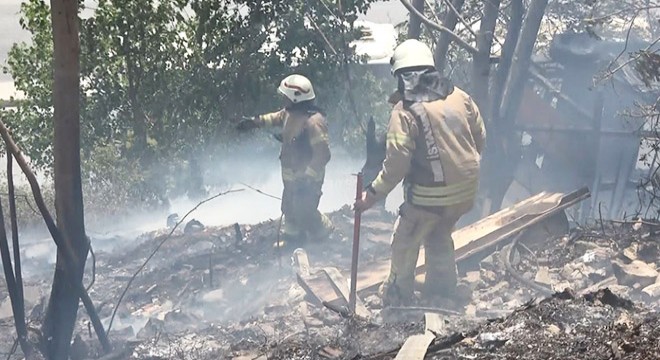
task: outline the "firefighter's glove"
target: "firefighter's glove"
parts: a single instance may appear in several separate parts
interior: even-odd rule
[[[255,118],[248,118],[244,117],[243,120],[240,121],[236,127],[236,129],[240,132],[244,132],[252,130],[258,127],[259,126]]]
[[[368,186],[366,191],[363,191],[362,196],[360,200],[356,200],[353,207],[355,211],[359,212],[363,212],[369,209],[376,203],[378,199],[372,187]]]

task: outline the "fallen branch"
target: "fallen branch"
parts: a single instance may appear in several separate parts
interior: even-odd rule
[[[62,255],[68,260],[65,263],[67,267],[74,267],[78,260],[79,260],[71,248],[63,241],[63,237],[47,207],[43,198],[37,179],[19,148],[12,138],[8,129],[0,119],[0,135],[3,139],[9,152],[13,155],[16,161],[26,177],[31,188],[35,202],[57,247],[58,251],[62,251]],[[91,320],[103,349],[106,353],[111,351],[111,347],[98,315],[90,298],[81,281],[80,283],[75,284],[71,284],[74,289],[78,291],[81,300]]]
[[[274,195],[269,194],[261,190],[244,183],[239,183],[242,185],[256,192],[271,198],[278,200],[282,200],[281,198]]]
[[[183,216],[174,226],[166,236],[160,241],[156,247],[131,277],[121,294],[113,310],[106,332],[109,333],[112,327],[114,319],[121,303],[127,292],[139,273],[144,269],[150,260],[151,260],[164,244],[165,242],[171,238],[175,230],[184,222],[187,217],[202,205],[221,196],[231,193],[242,191],[244,189],[234,189],[221,192],[200,202]]]

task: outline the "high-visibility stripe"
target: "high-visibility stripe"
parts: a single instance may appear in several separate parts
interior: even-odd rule
[[[315,170],[310,167],[307,167],[304,173],[309,176],[314,178],[318,178],[318,174]]]
[[[411,200],[413,204],[423,206],[449,206],[459,204],[468,201],[472,199],[476,196],[477,190],[456,194],[451,196],[439,198],[433,197],[424,197],[413,195]]]
[[[420,103],[414,103],[407,108],[421,125],[420,131],[423,136],[426,149],[426,160],[430,162],[435,182],[444,182],[444,172],[442,166],[440,155],[440,148],[437,140],[433,132],[433,127],[424,106]]]
[[[296,177],[294,171],[289,169],[282,169],[282,176],[283,180],[288,181],[292,181],[296,179]]]
[[[261,115],[260,114],[259,118],[265,126],[273,126],[274,123],[276,119],[280,116],[281,116],[281,113],[277,112],[276,113],[272,113]]]
[[[404,146],[412,144],[412,139],[407,134],[399,133],[388,133],[386,137],[387,142],[395,144]]]
[[[412,203],[421,206],[448,206],[462,203],[474,198],[478,191],[478,180],[467,180],[462,182],[445,186],[430,187],[418,185],[412,185],[411,189]]]
[[[474,179],[471,179],[460,182],[444,186],[437,186],[427,187],[429,186],[416,185],[416,184],[412,186],[412,192],[417,195],[424,196],[437,196],[435,197],[447,196],[467,190],[473,189],[478,187],[478,180]]]
[[[328,140],[327,136],[322,135],[318,135],[318,136],[313,137],[310,139],[310,143],[311,145],[315,145],[321,143],[327,143],[328,141]]]
[[[263,125],[270,126],[272,122],[271,118],[267,116],[263,115],[261,115],[260,114],[259,119],[263,124]]]

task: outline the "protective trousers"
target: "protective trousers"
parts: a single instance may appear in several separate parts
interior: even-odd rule
[[[427,211],[406,202],[401,207],[392,238],[392,252],[390,273],[382,288],[384,304],[392,306],[408,305],[414,300],[415,271],[421,244],[425,244],[425,262],[426,274],[422,295],[429,298],[440,297],[451,297],[456,287],[457,279],[454,252],[454,246],[451,234],[456,223],[460,217],[455,215],[448,211],[442,215]]]
[[[285,241],[292,242],[310,240],[318,241],[329,235],[332,230],[332,225],[329,219],[323,214],[318,211],[319,200],[322,194],[321,189],[322,184],[317,182],[292,181],[290,182],[285,182],[282,199],[281,208],[283,214],[282,235]]]

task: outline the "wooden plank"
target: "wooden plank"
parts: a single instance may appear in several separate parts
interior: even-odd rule
[[[331,267],[325,267],[323,269],[335,290],[341,295],[343,301],[348,305],[349,292],[348,283],[346,279],[342,275],[337,268]],[[356,300],[356,314],[359,318],[368,319],[372,316],[370,312],[363,303],[359,297]]]
[[[395,360],[415,360],[417,359],[422,360],[424,359],[429,346],[433,341],[438,333],[441,333],[444,327],[444,323],[440,315],[436,313],[425,313],[425,330],[424,334],[414,335],[407,339],[397,354]]]
[[[426,331],[424,334],[414,335],[408,338],[403,345],[397,354],[394,360],[423,360],[426,354],[428,347],[435,338],[435,335],[431,332]]]
[[[440,314],[436,313],[425,313],[425,330],[432,333],[436,335],[442,332],[444,328],[444,322]]]
[[[589,191],[586,187],[568,194],[562,193],[551,193],[543,192],[524,200],[476,222],[453,233],[456,261],[460,262],[491,248],[509,239],[513,235],[530,226],[538,223],[550,217],[556,213],[577,203],[589,197]],[[389,259],[386,259],[363,265],[358,275],[358,293],[362,293],[375,290],[389,274]],[[424,271],[425,256],[423,247],[419,255],[416,272],[420,273]]]
[[[303,248],[299,248],[294,251],[293,256],[296,267],[296,270],[299,275],[307,276],[310,275],[310,265],[308,257],[306,252]]]
[[[616,285],[617,281],[616,277],[612,276],[609,277],[586,288],[579,291],[579,295],[583,296],[584,295],[594,292],[612,285]]]
[[[294,261],[296,266],[297,278],[299,284],[312,299],[312,300],[318,304],[322,304],[323,302],[327,302],[333,305],[341,306],[345,306],[344,302],[341,295],[332,285],[326,273],[322,271],[318,271],[312,274],[307,254],[304,249],[296,249],[293,254]]]

